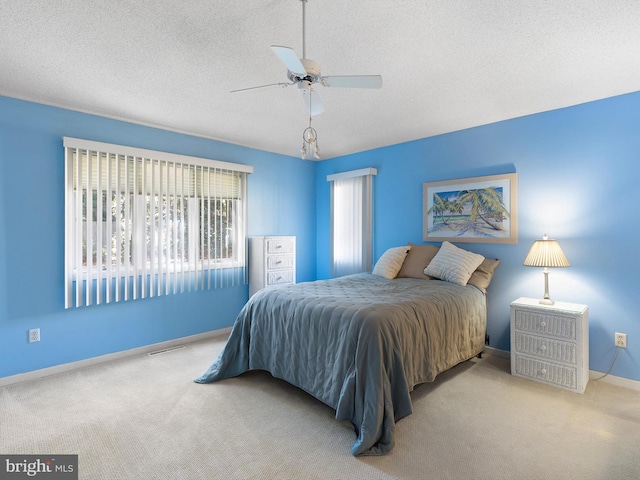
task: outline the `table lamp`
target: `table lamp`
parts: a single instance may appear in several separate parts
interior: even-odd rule
[[[545,285],[545,289],[544,298],[538,302],[541,304],[553,305],[554,301],[550,300],[548,281],[548,268],[565,267],[569,267],[570,265],[559,244],[555,239],[549,239],[544,233],[542,240],[536,240],[530,249],[523,263],[524,266],[540,267],[544,267]]]

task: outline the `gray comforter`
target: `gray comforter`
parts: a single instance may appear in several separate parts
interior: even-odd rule
[[[304,390],[336,410],[336,419],[352,421],[357,438],[352,447],[352,454],[380,455],[390,451],[394,444],[395,422],[412,412],[410,393],[416,385],[434,380],[438,374],[483,351],[486,325],[486,302],[484,293],[470,285],[463,287],[437,280],[399,279],[389,280],[369,274],[357,274],[339,278],[264,289],[255,294],[240,312],[225,347],[211,367],[196,382],[207,383],[237,376],[249,370],[264,370]]]

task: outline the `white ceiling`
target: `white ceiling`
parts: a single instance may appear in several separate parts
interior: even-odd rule
[[[628,0],[309,0],[306,9],[306,56],[320,62],[323,75],[380,74],[383,78],[382,90],[319,88],[326,112],[313,119],[324,159],[640,90],[640,1]],[[291,46],[302,57],[302,5],[300,0],[2,0],[0,11],[0,94],[164,128],[297,157],[302,143],[301,133],[309,120],[296,86],[265,88],[230,94],[231,89],[287,81],[286,70],[269,47],[273,44]]]

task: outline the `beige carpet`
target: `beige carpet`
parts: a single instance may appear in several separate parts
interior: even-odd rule
[[[414,413],[398,423],[396,448],[388,456],[354,458],[349,453],[354,434],[350,424],[335,420],[333,411],[306,394],[260,371],[211,385],[197,385],[191,380],[206,370],[224,344],[224,336],[156,356],[141,355],[0,389],[0,454],[78,454],[80,479],[490,479],[582,479],[640,479],[640,392],[592,381],[582,396],[510,376],[508,360],[490,355],[464,363],[437,378],[436,382],[418,387],[413,393]]]

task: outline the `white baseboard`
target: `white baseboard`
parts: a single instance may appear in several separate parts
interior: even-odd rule
[[[484,349],[484,353],[491,355],[498,356],[498,357],[510,359],[510,352],[505,350],[497,349],[493,347],[485,346]]]
[[[131,356],[153,352],[159,350],[169,349],[176,346],[189,343],[229,334],[232,327],[225,328],[211,331],[158,343],[148,345],[127,350],[103,355],[69,363],[63,364],[5,377],[0,378],[0,387],[36,379],[69,371],[103,363]]]
[[[617,386],[637,391],[640,391],[640,381],[636,381],[622,377],[615,376],[610,374],[598,380],[599,382],[606,383]],[[599,372],[590,370],[589,375],[589,379],[592,380],[598,379],[604,375],[604,372]]]
[[[625,378],[612,375],[609,374],[597,381],[637,391],[640,391],[640,381]],[[484,352],[485,353],[503,358],[510,359],[510,353],[511,352],[486,346]],[[591,370],[589,372],[589,379],[594,380],[602,377],[605,373]]]
[[[0,378],[0,387],[36,379],[115,360],[131,356],[153,352],[157,350],[169,349],[176,346],[229,334],[232,327],[225,328],[211,331],[136,348],[95,357],[87,359],[28,372],[11,376]],[[598,381],[633,390],[640,391],[640,382],[622,377],[608,375]],[[511,352],[486,346],[483,353],[509,359]],[[602,377],[603,373],[590,370],[589,375],[590,380]]]

